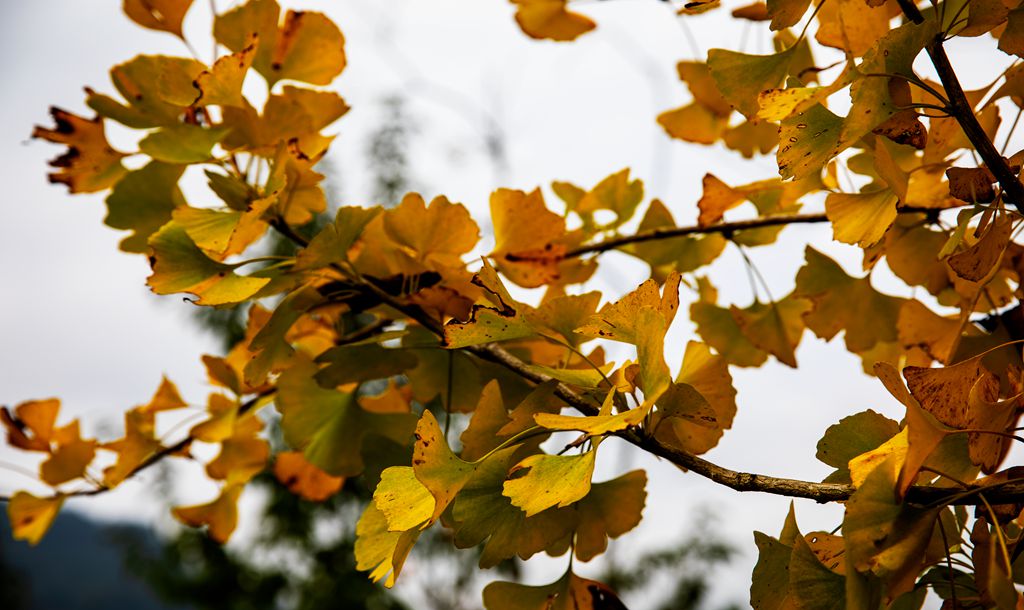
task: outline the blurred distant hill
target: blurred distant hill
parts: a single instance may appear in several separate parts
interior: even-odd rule
[[[116,536],[128,534],[143,544],[159,549],[159,541],[153,532],[140,526],[95,522],[69,510],[60,513],[52,527],[37,547],[31,547],[22,541],[13,541],[5,510],[0,517],[0,607],[4,610],[185,610],[185,606],[169,606],[163,603],[139,580],[123,567],[122,548],[114,542]]]

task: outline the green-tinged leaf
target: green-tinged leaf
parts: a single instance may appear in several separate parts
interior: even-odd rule
[[[111,78],[117,90],[126,101],[127,106],[110,97],[87,89],[87,104],[100,115],[114,120],[132,128],[139,129],[177,125],[182,114],[196,96],[196,91],[192,84],[195,79],[205,68],[203,64],[192,59],[173,57],[140,55],[129,61],[111,68]]]
[[[708,53],[707,65],[721,95],[736,109],[749,118],[754,118],[758,111],[758,96],[762,91],[776,87],[784,80],[789,71],[790,64],[798,45],[772,55],[751,55],[723,49],[711,49]]]
[[[189,164],[202,162],[210,159],[213,146],[222,140],[228,132],[228,128],[219,127],[209,128],[187,124],[178,124],[161,128],[151,133],[140,141],[139,146],[141,151],[156,160],[171,163]]]
[[[613,212],[616,216],[616,221],[609,226],[616,227],[626,222],[635,214],[636,210],[643,198],[644,188],[641,180],[630,180],[630,170],[626,168],[605,178],[583,196],[574,210],[581,216],[587,214],[591,215],[599,210],[605,210]]]
[[[516,450],[510,448],[500,451],[482,463],[475,474],[458,495],[452,505],[451,516],[454,526],[455,545],[461,549],[484,543],[480,559],[480,568],[494,567],[502,560],[516,556],[524,560],[541,551],[557,556],[568,550],[572,534],[578,521],[576,511],[570,508],[552,508],[530,517],[502,494],[510,459]]]
[[[119,248],[127,252],[146,253],[148,238],[172,218],[172,212],[186,203],[177,184],[185,168],[179,165],[172,165],[154,161],[139,169],[127,173],[116,185],[105,201],[109,212],[103,222],[113,228],[134,231],[122,241]]]
[[[377,434],[401,443],[407,442],[414,429],[416,418],[412,413],[375,413],[364,410],[356,401],[353,394],[322,387],[313,379],[319,368],[305,356],[296,355],[293,365],[282,373],[277,382],[278,390],[275,403],[282,416],[281,425],[285,440],[291,447],[303,450],[308,461],[328,473],[337,476],[355,476],[363,471],[363,462],[360,452],[365,438],[371,434]]]
[[[782,121],[779,134],[779,148],[777,152],[777,161],[780,175],[784,178],[802,179],[806,177],[819,175],[825,164],[841,150],[843,119],[820,104],[816,104],[806,110],[797,112]]]
[[[799,535],[795,541],[788,568],[789,576],[789,594],[798,607],[817,610],[842,610],[846,608],[845,585],[845,578],[826,567],[812,551],[804,537]]]
[[[250,357],[243,370],[243,377],[246,384],[255,387],[263,383],[269,373],[285,370],[295,350],[285,336],[300,317],[313,306],[324,300],[316,289],[309,287],[295,289],[280,301],[269,318],[252,338],[247,347]]]
[[[559,580],[548,585],[531,586],[510,582],[492,582],[484,588],[483,595],[484,605],[487,610],[611,610],[625,607],[614,592],[604,584],[578,576],[570,570]]]
[[[270,278],[261,278],[241,276],[234,273],[235,265],[228,265],[210,259],[192,242],[184,228],[174,222],[169,222],[150,237],[152,275],[148,278],[147,283],[156,294],[168,294],[185,292],[197,295],[196,305],[225,305],[239,303],[248,299],[270,282]]]
[[[776,539],[755,530],[754,539],[759,552],[758,560],[754,568],[750,590],[750,605],[755,610],[784,610],[797,607],[790,595],[789,580],[789,566],[793,548]]]
[[[199,74],[193,84],[198,91],[192,106],[206,106],[210,105],[244,107],[242,88],[245,77],[254,59],[258,43],[258,36],[253,36],[244,47],[236,52],[220,58],[208,69]]]
[[[849,480],[848,462],[859,455],[877,448],[899,432],[898,423],[870,409],[859,413],[842,418],[839,422],[829,427],[817,444],[817,458],[824,463],[837,469],[829,478],[829,482],[845,482]]]
[[[298,253],[295,268],[299,270],[311,270],[348,260],[348,251],[361,236],[366,225],[381,212],[382,208],[365,208],[354,206],[343,206],[338,209],[333,223],[328,224],[315,235],[308,245]]]
[[[696,325],[697,331],[701,338],[730,364],[745,367],[758,367],[767,360],[767,352],[757,347],[744,335],[730,310],[700,299],[690,306],[690,317]]]
[[[418,360],[410,351],[400,348],[386,348],[376,344],[367,344],[363,345],[344,345],[332,348],[317,357],[318,362],[328,364],[316,376],[316,382],[325,387],[331,387],[377,379],[382,379],[403,373],[417,366]]]
[[[593,449],[579,455],[553,455],[539,454],[527,457],[513,468],[513,474],[525,470],[525,474],[511,478],[503,484],[503,494],[510,499],[512,504],[522,509],[529,518],[551,507],[565,507],[585,497],[590,490],[597,450]]]
[[[931,538],[934,525],[940,509],[919,508],[899,503],[897,499],[895,469],[888,464],[895,458],[890,459],[872,470],[848,502],[843,524],[843,536],[846,541],[847,563],[860,571],[870,571],[884,580],[887,585],[887,596],[891,599],[909,590],[925,562],[924,552]]]

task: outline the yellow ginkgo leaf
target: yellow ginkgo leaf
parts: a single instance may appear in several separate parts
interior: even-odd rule
[[[420,194],[410,193],[404,197],[399,205],[385,212],[383,218],[384,228],[388,236],[411,257],[429,268],[440,268],[460,265],[460,256],[472,250],[479,238],[479,229],[467,210],[462,204],[452,203],[442,196],[434,198],[428,207]]]
[[[491,254],[499,270],[515,283],[525,287],[536,287],[552,282],[560,277],[558,264],[562,259],[567,247],[561,241],[565,236],[565,219],[547,209],[539,188],[527,194],[520,190],[498,189],[490,197],[490,208],[495,237],[495,248]]]
[[[45,498],[36,497],[22,490],[14,494],[9,501],[7,511],[13,537],[19,540],[25,540],[32,545],[38,544],[56,517],[63,503],[64,497],[59,495]]]
[[[596,455],[596,450],[592,449],[580,455],[555,455],[539,454],[528,457],[518,463],[513,469],[513,476],[504,483],[502,493],[511,500],[512,504],[523,510],[528,518],[552,507],[565,507],[585,497],[590,490]],[[521,476],[514,476],[520,470],[527,471]]]
[[[162,378],[161,383],[150,401],[144,408],[147,412],[158,412],[178,409],[187,407],[188,405],[181,396],[175,384],[165,376]]]
[[[320,12],[288,10],[283,23],[279,25],[280,7],[275,0],[248,0],[250,1],[216,17],[214,23],[214,36],[222,44],[237,53],[247,47],[252,34],[258,35],[258,46],[253,62],[254,68],[265,77],[270,86],[280,80],[291,79],[318,85],[328,85],[345,67],[344,37],[336,25]]]
[[[674,272],[668,275],[660,294],[657,281],[647,280],[635,290],[614,303],[607,304],[596,314],[590,317],[587,324],[577,329],[576,332],[589,338],[601,338],[636,344],[640,337],[636,328],[638,311],[646,307],[658,311],[664,317],[666,329],[670,326],[678,309],[679,302],[678,289],[682,276]]]
[[[864,247],[871,246],[879,241],[897,217],[897,206],[898,198],[891,189],[883,189],[874,192],[853,194],[847,193],[830,193],[826,198],[826,213],[832,225],[835,239],[843,243],[854,244]]]
[[[220,495],[210,503],[184,507],[175,507],[172,511],[173,516],[186,525],[197,528],[207,526],[207,531],[210,537],[217,542],[223,544],[227,542],[237,525],[238,514],[237,503],[244,486],[240,484],[228,484],[221,491]]]
[[[104,444],[101,448],[117,453],[117,459],[115,463],[104,470],[104,484],[109,487],[118,485],[148,458],[161,448],[160,442],[154,437],[155,425],[155,414],[142,407],[125,412],[125,436],[121,439]]]
[[[483,594],[485,608],[489,610],[599,610],[625,607],[611,588],[601,583],[580,577],[570,570],[559,580],[548,585],[530,586],[512,582],[497,581],[485,586]]]
[[[199,305],[222,305],[238,303],[251,297],[270,282],[269,278],[244,277],[233,273],[236,266],[220,263],[209,258],[197,247],[180,224],[172,222],[167,224],[151,237],[149,241],[153,253],[151,259],[153,272],[146,282],[156,294],[169,294],[183,292],[195,294]]]
[[[242,86],[247,72],[253,62],[259,41],[258,36],[254,34],[245,46],[236,52],[220,58],[208,69],[200,73],[196,78],[194,85],[197,90],[197,95],[191,104],[195,106],[243,106]]]
[[[356,568],[362,571],[369,571],[371,580],[376,583],[386,578],[384,585],[389,588],[393,586],[401,571],[408,554],[419,536],[420,530],[416,528],[401,532],[388,531],[388,520],[372,501],[367,506],[357,524],[355,548]]]
[[[462,460],[452,452],[436,419],[430,411],[425,411],[417,426],[415,434],[416,440],[413,451],[413,469],[416,477],[429,491],[433,496],[435,501],[430,521],[435,522],[462,488],[472,476],[476,469],[476,465]]]
[[[55,430],[53,437],[55,446],[49,458],[40,464],[40,477],[44,482],[55,486],[82,477],[85,473],[87,467],[93,460],[98,444],[95,439],[81,439],[78,420],[74,420],[71,424]]]
[[[586,16],[566,10],[567,0],[511,0],[516,6],[515,18],[523,32],[534,38],[561,41],[570,41],[595,28],[596,24]]]
[[[8,443],[15,447],[26,450],[46,452],[50,450],[50,443],[61,402],[57,399],[44,399],[24,402],[15,407],[13,415],[6,407],[0,408],[0,421],[7,430]]]
[[[383,471],[373,497],[373,504],[387,519],[387,530],[391,532],[401,532],[414,529],[424,529],[430,525],[434,513],[435,499],[428,488],[419,481],[412,467],[404,466],[391,466]]]

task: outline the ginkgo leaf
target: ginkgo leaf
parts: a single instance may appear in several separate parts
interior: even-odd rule
[[[904,300],[879,293],[873,288],[869,277],[855,278],[848,276],[839,265],[813,248],[809,247],[805,251],[806,263],[797,274],[794,295],[812,300],[813,308],[804,315],[805,324],[819,337],[830,341],[841,329],[845,331],[844,338],[848,349],[855,353],[862,353],[880,342],[888,342],[897,340],[896,329],[899,312]]]
[[[61,402],[57,399],[44,399],[24,402],[15,407],[13,416],[6,407],[0,408],[0,421],[7,430],[7,439],[9,444],[24,450],[50,452],[50,444]]]
[[[498,581],[490,583],[484,588],[483,595],[484,607],[489,610],[611,610],[625,607],[613,590],[602,583],[578,576],[570,570],[557,581],[549,585],[537,586],[529,586],[518,583]]]
[[[429,491],[435,500],[431,522],[436,521],[477,469],[476,465],[462,460],[452,452],[436,419],[430,411],[425,411],[416,428],[412,463],[415,476]]]
[[[959,342],[961,334],[961,325],[958,318],[945,318],[933,312],[917,300],[909,299],[901,307],[898,319],[898,337],[901,344],[905,349],[917,348],[922,350],[932,358],[943,363],[948,363],[953,356],[953,350]]]
[[[564,295],[545,300],[536,310],[530,313],[530,318],[545,327],[555,331],[572,346],[576,347],[585,340],[575,333],[576,329],[583,325],[590,317],[594,315],[601,298],[601,294],[595,290],[581,295]]]
[[[428,207],[422,197],[415,193],[406,194],[398,206],[385,212],[383,218],[384,228],[389,237],[412,257],[431,268],[459,265],[461,255],[468,253],[474,246],[479,238],[479,229],[463,205],[449,202],[444,196],[434,198]]]
[[[537,329],[524,315],[528,307],[513,299],[487,260],[483,258],[483,267],[472,279],[473,284],[482,287],[490,300],[495,303],[496,307],[476,304],[472,307],[469,319],[463,322],[452,320],[445,324],[443,345],[447,348],[454,349],[479,344],[527,337],[537,333]]]
[[[200,305],[223,305],[241,302],[251,297],[271,281],[270,279],[236,275],[233,270],[238,266],[220,263],[209,258],[192,242],[184,228],[174,222],[169,222],[150,237],[149,244],[152,250],[151,263],[153,273],[146,282],[156,294],[169,294],[181,292],[192,293],[198,297],[196,303]]]
[[[863,247],[871,246],[880,240],[896,218],[897,214],[896,206],[898,199],[895,193],[888,189],[865,193],[830,193],[826,198],[825,207],[827,216],[833,227],[834,238],[838,241]]]
[[[815,39],[824,45],[848,51],[854,56],[861,56],[866,52],[884,35],[888,32],[891,15],[888,7],[877,6],[873,3],[844,0],[819,9],[817,16],[820,25]]]
[[[237,503],[244,486],[240,484],[227,484],[221,491],[218,497],[209,503],[197,505],[177,507],[172,509],[173,516],[186,525],[196,528],[206,526],[208,535],[217,542],[222,544],[226,543],[237,526],[238,514]]]
[[[515,19],[524,33],[535,39],[548,39],[558,41],[570,41],[595,28],[596,24],[586,16],[567,10],[567,0],[510,0],[516,7]]]
[[[796,111],[781,122],[779,134],[779,146],[776,157],[780,175],[784,178],[794,178],[798,180],[818,174],[823,166],[841,150],[843,119],[820,104],[816,104],[803,111]]]
[[[243,375],[244,381],[250,385],[258,385],[271,373],[280,371],[286,368],[295,351],[288,336],[290,330],[304,313],[324,299],[316,289],[309,287],[295,289],[278,303],[274,311],[249,341],[246,347],[248,360],[244,366]]]
[[[365,208],[353,206],[343,206],[338,209],[333,223],[328,224],[315,235],[308,245],[297,254],[295,268],[300,270],[320,268],[336,262],[347,260],[349,250],[359,238],[367,224],[381,212],[381,208]]]
[[[758,110],[758,94],[765,90],[776,87],[783,81],[789,70],[789,66],[800,43],[783,51],[769,55],[751,55],[723,49],[711,49],[708,53],[707,65],[720,93],[735,108],[749,118],[756,117]]]
[[[766,9],[768,14],[771,18],[771,30],[775,31],[784,29],[792,26],[799,22],[806,12],[810,4],[810,0],[766,0]]]
[[[212,153],[212,148],[228,134],[228,128],[220,127],[209,128],[187,124],[178,124],[164,127],[150,133],[139,142],[140,151],[159,161],[182,164],[198,163],[210,160]]]
[[[198,94],[190,104],[194,106],[243,106],[242,86],[246,75],[253,62],[258,44],[258,35],[253,35],[244,47],[233,53],[220,58],[208,69],[200,73],[195,79],[194,87],[198,90]]]
[[[87,104],[100,115],[136,129],[152,128],[179,124],[179,118],[195,96],[195,90],[192,84],[196,77],[205,69],[204,65],[196,60],[176,57],[141,55],[111,69],[111,78],[116,88],[128,105],[123,104],[112,98],[87,89]]]
[[[699,299],[690,305],[690,317],[695,324],[700,337],[729,363],[738,366],[748,367],[759,366],[767,360],[767,353],[753,344],[742,332],[730,310]]]
[[[678,273],[671,273],[664,283],[661,293],[659,293],[658,284],[653,280],[648,280],[616,302],[607,304],[596,314],[589,318],[588,324],[576,329],[577,333],[589,338],[600,338],[636,344],[639,339],[636,324],[638,312],[644,307],[659,311],[664,318],[666,328],[671,325],[677,311],[679,302],[678,289],[681,277]]]
[[[114,149],[107,140],[102,118],[87,119],[56,107],[51,107],[50,112],[55,124],[53,129],[36,126],[31,136],[67,146],[67,151],[48,163],[57,170],[48,174],[49,182],[66,184],[70,193],[94,192],[109,188],[118,182],[126,171],[120,160],[126,155]]]
[[[789,581],[789,565],[792,554],[792,547],[783,543],[777,539],[755,530],[754,540],[759,552],[758,559],[753,571],[750,592],[750,606],[756,610],[779,610],[797,607],[795,599],[790,596]]]
[[[697,103],[693,103],[658,114],[657,121],[670,137],[693,143],[706,144],[713,144],[721,138],[728,124],[727,119],[715,114],[704,106]]]
[[[740,331],[754,346],[775,356],[781,362],[791,367],[796,368],[795,350],[801,340],[804,329],[803,315],[809,311],[809,304],[804,300],[790,296],[773,303],[761,303],[756,301],[744,310],[732,305],[730,312]]]
[[[828,481],[839,482],[843,479],[848,479],[848,464],[853,458],[877,448],[899,432],[898,423],[870,409],[853,415],[842,418],[838,423],[829,427],[817,444],[817,458],[824,463],[839,470],[829,477]],[[836,474],[841,475],[837,479]]]
[[[307,461],[302,452],[292,451],[278,453],[275,458],[273,471],[276,479],[292,492],[307,500],[315,502],[323,502],[341,490],[346,478],[332,476]]]
[[[435,499],[431,492],[417,477],[412,467],[406,466],[392,466],[383,471],[373,496],[373,503],[386,518],[388,531],[401,532],[413,529],[424,529],[432,523],[435,504]]]
[[[908,452],[909,442],[909,430],[905,428],[884,443],[851,459],[847,465],[851,481],[854,486],[859,488],[871,473],[878,468],[893,469],[892,477],[895,479],[903,469]]]
[[[285,15],[283,24],[279,25],[280,8],[276,0],[251,0],[245,4],[217,16],[214,21],[214,36],[222,44],[236,53],[248,46],[250,34],[257,34],[259,38],[253,66],[267,80],[269,87],[280,80],[291,79],[318,85],[329,85],[346,65],[343,35],[336,25],[320,12],[289,10]]]
[[[585,497],[590,490],[596,455],[596,450],[592,449],[579,455],[553,455],[539,454],[528,457],[518,463],[512,470],[513,474],[522,471],[526,472],[520,476],[514,476],[504,483],[502,493],[511,500],[512,504],[522,509],[529,518],[551,507],[565,507]]]
[[[125,413],[125,436],[118,440],[104,444],[102,448],[117,453],[117,459],[115,463],[104,470],[104,484],[109,487],[118,485],[146,460],[162,447],[155,435],[155,414],[142,407],[130,410]]]
[[[192,0],[124,0],[122,7],[124,13],[137,24],[147,28],[167,32],[183,38],[182,25],[185,16],[192,4]]]
[[[218,260],[242,253],[251,245],[264,235],[269,225],[262,217],[268,208],[276,202],[276,198],[269,197],[253,200],[245,211],[223,211],[206,208],[178,207],[172,213],[172,218],[185,229],[189,236],[197,246]]]
[[[64,501],[64,497],[60,495],[42,498],[33,495],[23,491],[19,491],[14,494],[8,502],[7,513],[14,540],[26,540],[31,545],[37,545],[49,528],[56,517]]]
[[[115,186],[106,200],[108,213],[104,220],[105,224],[116,229],[129,230],[133,233],[121,241],[120,248],[125,252],[144,253],[148,251],[148,238],[171,219],[174,209],[187,205],[178,184],[184,170],[184,166],[153,161],[139,169],[128,172]]]
[[[471,480],[465,485],[452,504],[451,517],[454,524],[454,543],[459,548],[466,548],[484,543],[479,564],[482,568],[492,567],[504,559],[516,556],[524,560],[541,551],[557,556],[567,551],[578,517],[572,508],[551,508],[530,517],[503,495],[503,489],[514,448],[499,451],[482,463]]]
[[[822,563],[821,559],[812,550],[804,536],[798,536],[795,540],[791,557],[788,565],[790,594],[800,607],[842,610],[845,606],[846,579]]]
[[[222,106],[223,126],[232,129],[221,142],[221,146],[230,150],[267,148],[277,156],[290,155],[284,158],[285,163],[279,162],[270,184],[276,185],[284,179],[292,183],[291,191],[303,186],[308,189],[318,175],[310,169],[330,141],[317,133],[345,114],[350,109],[344,100],[334,92],[309,89],[286,85],[280,91],[269,96],[260,114],[246,100],[241,107]],[[283,144],[291,144],[281,149],[281,155],[275,152]]]
[[[725,430],[731,427],[736,411],[736,394],[726,360],[722,357],[712,353],[707,345],[691,340],[686,347],[681,368],[675,383],[669,388],[658,407],[674,415],[662,424],[655,424],[656,436],[663,441],[694,454],[705,453],[716,445]],[[673,388],[686,387],[683,393],[673,397]],[[671,405],[665,405],[667,399],[675,399]]]
[[[1001,215],[988,226],[985,232],[974,245],[961,252],[954,254],[947,259],[949,266],[958,276],[972,282],[978,282],[989,276],[997,265],[1008,245],[1014,225],[1006,215]]]
[[[547,209],[539,188],[528,194],[520,190],[498,189],[490,196],[490,209],[495,238],[495,246],[490,256],[494,258],[497,268],[516,284],[529,288],[543,285],[558,279],[560,275],[558,267],[566,249],[560,240],[565,236],[565,219]]]
[[[277,382],[278,391],[275,403],[282,414],[281,425],[285,440],[292,448],[302,449],[308,461],[333,476],[353,476],[361,473],[364,465],[360,452],[365,438],[373,432],[403,444],[412,433],[415,425],[415,416],[408,413],[370,413],[357,404],[352,394],[320,387],[313,378],[319,368],[305,356],[296,356],[292,365],[282,373]]]
[[[887,595],[895,597],[912,587],[922,563],[924,550],[931,538],[939,508],[926,509],[899,503],[895,494],[896,472],[889,464],[883,464],[871,472],[848,501],[843,523],[843,535],[846,542],[847,565],[855,567],[859,571],[870,571],[887,583]]]
[[[385,581],[385,586],[389,588],[393,586],[400,573],[408,555],[419,536],[420,530],[415,528],[404,532],[393,532],[388,530],[388,521],[372,501],[367,506],[357,524],[355,548],[356,568],[362,571],[369,571],[373,582]]]
[[[221,449],[216,458],[207,464],[206,469],[207,475],[212,479],[225,481],[229,484],[244,484],[263,471],[270,456],[270,446],[267,441],[256,436],[259,429],[251,430],[240,429],[236,428],[235,432],[221,443]]]
[[[575,556],[582,561],[587,561],[604,552],[607,547],[609,538],[616,538],[636,527],[640,522],[647,495],[645,488],[647,481],[646,473],[642,470],[634,470],[609,481],[591,484],[590,492],[575,505],[579,516],[579,523],[576,529]]]
[[[462,444],[461,458],[465,460],[478,460],[490,451],[495,449],[504,441],[534,425],[534,418],[537,414],[558,412],[562,405],[561,401],[554,396],[555,384],[551,382],[539,385],[524,401],[515,406],[511,417],[505,406],[498,381],[492,379],[482,390],[478,403],[468,426],[459,437]],[[532,452],[544,439],[543,434],[525,440],[518,451]]]
[[[579,215],[592,214],[600,210],[612,211],[616,216],[616,220],[608,226],[618,226],[632,218],[643,198],[643,183],[639,180],[630,180],[630,170],[627,168],[609,176],[602,180],[581,198],[574,209]]]
[[[55,486],[82,477],[85,473],[87,466],[93,461],[98,443],[93,439],[81,439],[78,420],[74,420],[71,424],[55,430],[53,437],[55,447],[48,458],[40,466],[40,479],[53,486]]]

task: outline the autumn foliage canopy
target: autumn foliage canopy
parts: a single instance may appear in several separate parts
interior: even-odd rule
[[[228,354],[202,356],[212,385],[204,420],[168,439],[163,418],[189,404],[166,378],[148,403],[125,412],[123,438],[83,439],[78,421],[65,421],[57,399],[27,401],[1,412],[9,445],[40,455],[39,477],[53,492],[39,496],[22,491],[5,500],[15,537],[38,543],[66,499],[108,492],[158,461],[187,458],[196,443],[220,448],[204,468],[221,492],[204,504],[174,508],[174,517],[224,543],[236,528],[238,500],[248,481],[266,468],[309,502],[338,494],[346,478],[361,477],[374,492],[357,525],[356,560],[371,579],[393,586],[423,530],[446,527],[456,548],[479,547],[481,568],[543,552],[587,562],[640,523],[648,479],[642,469],[593,482],[596,455],[604,443],[625,443],[682,467],[678,477],[703,477],[735,489],[845,504],[845,516],[835,531],[802,533],[792,512],[776,536],[754,533],[759,553],[749,599],[756,609],[920,608],[930,590],[949,608],[1022,608],[1024,468],[1005,465],[1024,405],[1023,245],[1013,240],[1024,221],[1024,187],[1018,177],[1024,155],[993,143],[1010,141],[1024,102],[1024,65],[1015,63],[980,90],[964,91],[945,49],[953,38],[973,37],[992,56],[1024,58],[1024,8],[1015,0],[778,0],[723,8],[718,0],[665,5],[667,20],[720,10],[771,33],[775,52],[766,56],[713,48],[704,61],[680,61],[677,72],[691,101],[654,118],[672,138],[699,145],[722,145],[745,157],[775,154],[780,176],[737,185],[706,174],[696,203],[646,200],[642,182],[623,169],[592,186],[555,182],[546,190],[495,189],[489,203],[495,242],[480,250],[480,225],[460,203],[409,193],[394,207],[329,206],[316,166],[334,140],[324,133],[350,109],[330,84],[347,66],[342,30],[320,12],[282,11],[275,0],[250,0],[214,17],[215,61],[143,54],[111,68],[112,84],[86,89],[91,118],[52,108],[53,127],[37,127],[33,135],[68,148],[52,162],[51,179],[74,193],[108,192],[106,225],[126,231],[121,250],[149,257],[153,293],[186,296],[196,307],[248,307],[248,334]],[[738,405],[729,370],[777,361],[797,368],[796,349],[807,332],[825,340],[841,337],[906,415],[897,422],[872,410],[836,414],[837,423],[822,432],[816,458],[835,469],[822,483],[731,471],[701,458],[731,427]],[[863,267],[852,274],[816,248],[808,247],[790,293],[739,304],[722,303],[706,267],[728,249],[770,248],[780,234],[810,223],[829,223],[836,241],[863,250]],[[569,560],[564,577],[542,587],[495,581],[483,591],[489,610],[623,607],[609,586],[576,575]],[[515,21],[526,36],[568,43],[598,28],[583,3],[560,0],[512,0]],[[629,294],[603,295],[586,289],[605,252],[615,250],[644,261],[651,270]],[[179,37],[192,0],[124,0],[124,13],[141,26]],[[697,329],[680,363],[665,361],[665,333],[677,316],[689,317]],[[117,151],[104,135],[110,121],[140,132],[137,150]],[[187,202],[178,185],[184,174],[202,170],[209,188],[204,202]],[[883,265],[907,285],[908,298],[879,291],[871,277]],[[277,411],[287,450],[272,452],[265,430],[268,411]],[[293,243],[294,255],[268,255],[260,240],[272,232]],[[242,91],[255,72],[266,84],[266,101],[256,108]],[[607,342],[629,344],[631,357],[620,363],[605,359]]]

